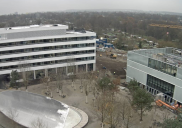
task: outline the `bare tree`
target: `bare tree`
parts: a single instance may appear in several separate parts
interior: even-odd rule
[[[97,77],[96,72],[92,71],[93,72],[90,72],[88,77],[89,79],[89,92],[92,88],[93,96],[93,105],[95,108],[95,101],[97,97],[96,97],[98,93],[96,86],[97,86],[97,81],[96,83]]]
[[[57,91],[59,94],[59,96],[63,96],[63,89],[65,76],[61,69],[59,69],[56,76],[56,81]]]
[[[86,76],[88,80],[89,92],[92,90],[90,89],[94,87],[94,72],[90,72],[86,74],[88,75]]]
[[[21,61],[19,64],[19,69],[22,75],[23,82],[26,88],[26,91],[28,91],[29,78],[30,64],[29,65],[28,61]]]
[[[120,99],[119,101],[121,102],[120,106],[120,110],[122,121],[122,127],[124,124],[126,128],[129,128],[129,125],[131,125],[130,120],[131,120],[133,111],[130,103],[124,99]]]
[[[76,89],[76,85],[74,85],[76,74],[75,64],[74,60],[75,62],[74,56],[70,56],[72,57],[68,57],[67,60],[67,69],[69,73],[67,74],[70,78],[72,82],[72,85],[71,85],[74,89],[75,91]]]
[[[89,92],[88,87],[89,84],[87,80],[85,79],[82,84],[83,86],[86,97],[86,102],[85,102],[87,105],[88,101],[88,96]]]
[[[92,87],[93,91],[94,98],[96,96],[97,92],[99,89],[99,81],[102,79],[103,75],[101,71],[101,76],[99,72],[100,71],[94,71],[93,73],[92,71],[93,77],[93,89]]]
[[[47,95],[51,95],[52,98],[53,96],[52,97],[52,92],[49,88],[50,78],[49,76],[45,76],[47,77],[43,77],[41,80],[41,82],[45,87],[46,85],[46,90],[45,94]]]
[[[132,108],[130,104],[127,104],[125,115],[125,118],[124,123],[126,128],[129,128],[131,125],[131,121],[133,112]]]
[[[83,83],[86,76],[85,77],[85,72],[81,69],[80,69],[78,74],[77,75],[80,82],[80,88],[81,94],[83,91]]]
[[[106,100],[107,102],[105,110],[106,108],[106,118],[107,116],[106,120],[109,125],[110,123],[110,128],[113,128],[117,127],[117,126],[120,122],[121,115],[120,110],[121,102],[118,101],[115,96],[113,92],[107,92],[107,96],[108,95]]]
[[[80,76],[79,77],[82,84],[80,85],[83,85],[84,91],[86,95],[86,103],[88,103],[88,95],[91,90],[92,85],[94,85],[93,82],[94,76],[93,72],[88,72],[90,73],[84,73],[80,74]],[[93,102],[95,102],[95,92],[94,93],[93,92],[94,96]],[[83,83],[82,81],[83,79]]]
[[[48,128],[48,126],[44,121],[43,123],[43,119],[42,121],[39,117],[38,119],[32,122],[31,124],[31,128]]]
[[[100,118],[101,122],[101,127],[103,128],[104,126],[104,122],[106,118],[106,111],[107,99],[107,95],[103,93],[102,94],[98,96],[97,100],[98,108],[98,113],[97,113]]]
[[[121,106],[121,115],[123,120],[125,120],[125,117],[127,113],[127,111],[126,111],[128,106],[127,101],[124,99],[120,101],[122,102]]]
[[[48,92],[49,89],[50,77],[43,77],[41,80],[44,85],[46,86]]]

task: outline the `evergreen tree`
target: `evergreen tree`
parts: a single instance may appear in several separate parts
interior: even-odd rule
[[[136,90],[132,95],[133,95],[133,99],[132,103],[136,108],[140,110],[140,115],[141,113],[140,120],[141,121],[142,121],[142,117],[144,112],[146,111],[150,111],[152,109],[152,105],[151,104],[154,100],[154,99],[151,94],[148,93],[143,89],[140,88]]]
[[[10,87],[12,87],[17,86],[17,82],[16,82],[19,78],[19,76],[17,70],[12,71],[14,70],[12,70],[10,80]]]
[[[162,128],[182,128],[182,122],[180,121],[179,120],[180,117],[176,118],[178,119],[165,119],[163,123],[162,124]]]

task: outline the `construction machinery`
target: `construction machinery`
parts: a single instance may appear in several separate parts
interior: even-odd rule
[[[160,107],[164,107],[173,112],[177,114],[181,113],[181,111],[179,110],[181,110],[180,107],[181,109],[181,105],[180,105],[176,102],[170,103],[172,104],[167,104],[165,101],[164,94],[162,93],[160,93],[156,95],[155,100],[156,105]]]
[[[165,107],[173,112],[177,112],[178,106],[180,105],[176,104],[173,106],[170,105],[166,103],[161,100],[156,100],[156,105],[160,107],[163,107],[161,106]]]
[[[108,49],[106,52],[106,56],[109,57],[110,55],[110,58],[116,59],[117,58],[117,54],[114,54],[112,51],[112,49]]]
[[[110,58],[116,59],[117,58],[117,54],[115,54],[111,53]]]

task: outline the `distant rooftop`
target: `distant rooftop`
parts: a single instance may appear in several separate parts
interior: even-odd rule
[[[35,28],[42,27],[60,27],[65,26],[67,25],[56,24],[50,25],[52,24],[48,25],[33,25],[27,26],[13,27],[7,28],[7,30],[10,30],[23,29]]]
[[[49,24],[47,25],[37,25],[23,26],[14,27],[0,28],[0,34],[11,33],[18,32],[29,31],[40,30],[55,29],[68,29],[68,26],[67,25],[57,24]]]
[[[16,27],[0,28],[0,43],[3,42],[12,41],[16,41],[17,39],[21,40],[36,38],[45,38],[51,36],[59,36],[69,34],[82,35],[89,34],[89,36],[91,35],[96,36],[96,33],[94,32],[86,31],[83,29],[79,30],[67,31],[68,27],[67,25],[57,24],[50,24],[46,25],[38,25],[22,26]]]
[[[182,50],[180,49],[175,48],[171,47],[167,47],[166,48],[162,48],[148,49],[144,49],[136,50],[132,51],[142,55],[150,58],[153,59],[159,60],[170,64],[173,65],[180,67],[182,67]]]

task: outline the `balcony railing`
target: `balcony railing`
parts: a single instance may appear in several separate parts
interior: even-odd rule
[[[24,61],[28,60],[26,61],[31,60],[40,59],[47,58],[60,57],[67,56],[80,55],[89,54],[93,54],[94,52],[95,51],[91,52],[79,53],[70,54],[72,53],[68,54],[54,55],[53,54],[52,57],[50,53],[48,57],[48,55],[46,56],[36,55],[40,57],[27,56],[27,57],[23,59],[21,58],[19,59],[15,58],[11,58],[13,59],[17,59],[15,60],[1,60],[0,63],[14,62],[19,61]],[[58,54],[60,53],[56,53],[54,54]]]
[[[7,47],[21,46],[26,45],[31,45],[40,44],[51,43],[66,42],[77,41],[92,40],[96,38],[85,38],[83,39],[79,39],[65,40],[67,39],[61,40],[47,41],[42,41],[38,40],[34,42],[33,41],[29,42],[27,41],[26,43],[26,41],[24,42],[20,41],[22,42],[4,43],[0,44],[0,48]],[[45,39],[48,40],[52,40],[50,39]]]
[[[24,49],[16,50],[4,51],[0,52],[0,56],[5,55],[15,54],[24,53],[34,52],[45,51],[55,50],[68,49],[77,48],[81,48],[86,47],[84,48],[89,47],[93,47],[96,45],[92,44],[90,44],[86,46],[82,45],[84,46],[80,46],[66,47],[67,48],[55,46],[51,47],[52,46],[48,47],[41,47],[38,49],[33,48],[29,49]]]
[[[70,62],[68,63],[72,62],[71,61],[67,59],[59,61],[57,60],[44,62],[40,62],[34,63],[29,64],[31,70],[31,67],[45,66],[48,65],[61,64]],[[0,67],[0,71],[9,70],[14,70],[18,69],[18,65],[12,65],[14,66]],[[78,62],[85,61],[94,60],[94,57],[86,57],[82,58],[79,58],[82,60],[78,60],[74,59],[73,62]]]

